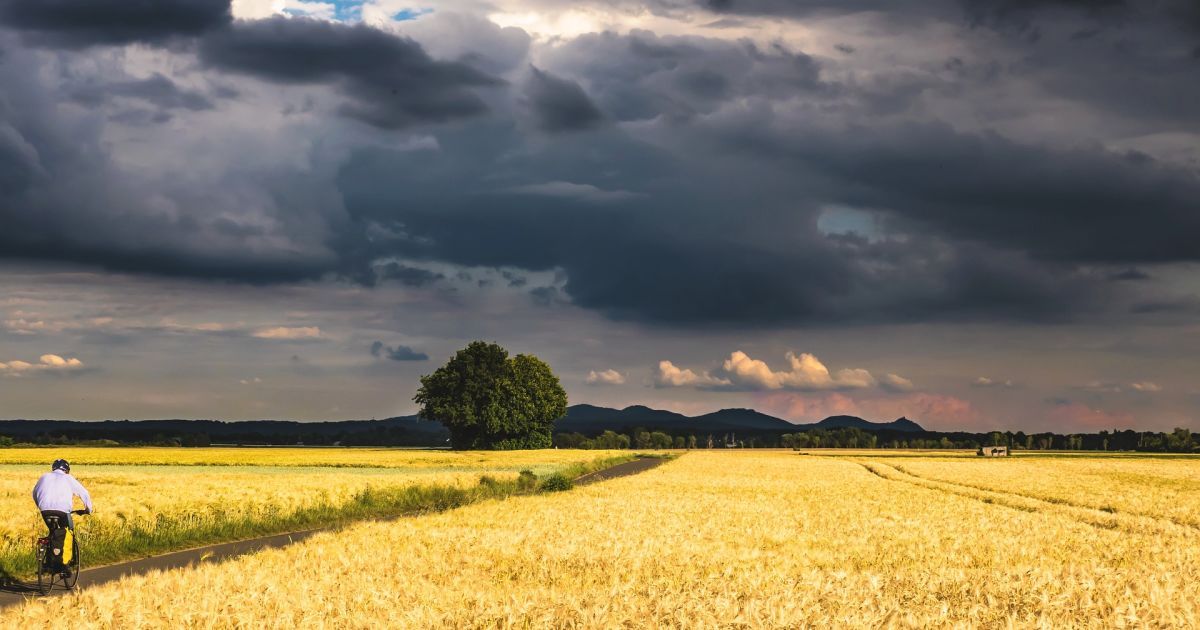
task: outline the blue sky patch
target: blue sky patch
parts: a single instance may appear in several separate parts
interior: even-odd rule
[[[335,18],[340,21],[360,21],[362,16],[362,6],[365,0],[332,0],[335,7]]]
[[[432,13],[434,9],[428,8],[410,9],[405,9],[393,15],[393,20],[398,21],[409,21],[414,20],[424,15]]]
[[[284,9],[283,13],[294,16],[312,16],[335,20],[341,22],[358,22],[362,20],[362,11],[365,0],[299,0],[297,4]],[[410,21],[433,12],[433,8],[406,8],[392,15],[392,19],[396,21]],[[334,7],[332,17],[328,11],[330,6]]]

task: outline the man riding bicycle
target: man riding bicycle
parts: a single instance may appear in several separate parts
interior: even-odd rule
[[[79,496],[87,509],[82,513],[91,513],[93,505],[88,492],[70,473],[70,464],[64,459],[57,459],[52,464],[52,471],[42,475],[36,483],[32,493],[33,498],[50,532],[52,538],[56,537],[56,524],[63,525],[73,533],[72,509],[74,496]]]

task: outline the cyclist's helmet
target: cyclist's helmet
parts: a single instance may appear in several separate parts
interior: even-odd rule
[[[66,473],[70,473],[70,466],[66,459],[56,459],[52,464],[52,471],[57,470],[62,470]]]

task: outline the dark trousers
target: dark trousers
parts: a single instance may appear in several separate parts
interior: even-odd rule
[[[65,527],[73,530],[73,522],[72,513],[54,510],[42,510],[41,514],[48,529],[52,531],[56,526],[56,522],[58,527]]]

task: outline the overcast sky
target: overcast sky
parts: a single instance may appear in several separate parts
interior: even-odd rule
[[[930,428],[980,430],[1200,429],[1200,6],[1192,0],[493,0],[301,2],[297,0],[0,0],[0,418],[370,419],[412,412],[416,382],[472,339],[486,339],[549,361],[575,403],[646,405],[692,413],[747,406],[800,422],[844,412],[882,421],[906,415]]]

